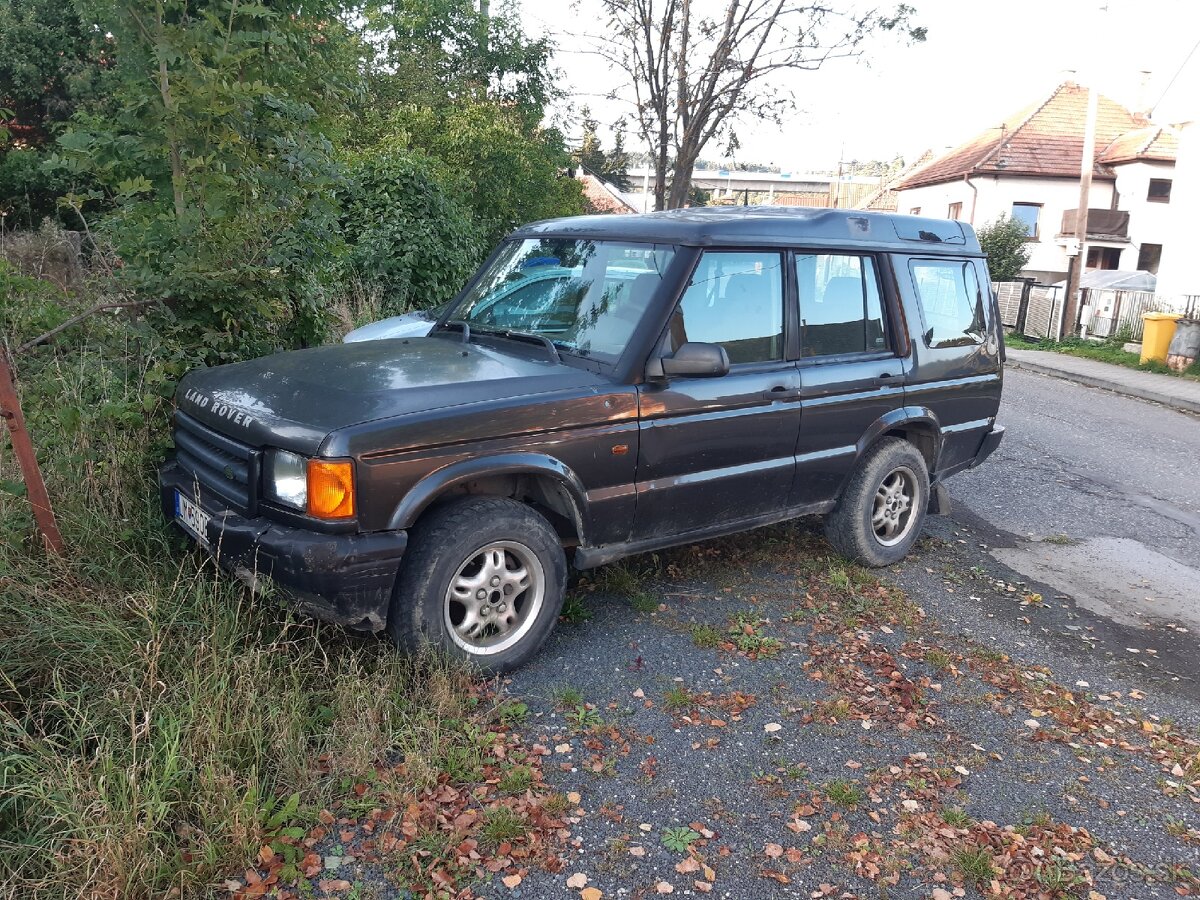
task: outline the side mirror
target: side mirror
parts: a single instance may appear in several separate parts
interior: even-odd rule
[[[672,356],[661,358],[662,374],[668,376],[716,377],[727,375],[730,369],[730,363],[726,350],[718,344],[698,342],[686,342],[678,348]]]

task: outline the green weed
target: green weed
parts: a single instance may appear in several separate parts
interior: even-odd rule
[[[851,809],[855,808],[863,802],[865,798],[863,790],[856,782],[844,779],[834,779],[824,784],[824,791],[830,801],[847,808]]]
[[[987,849],[980,847],[968,847],[956,851],[952,856],[952,861],[967,881],[976,884],[987,882],[994,876],[995,871],[991,854]]]
[[[525,821],[508,806],[499,806],[485,812],[484,823],[481,829],[481,837],[486,844],[494,846],[506,842],[511,842],[525,836],[528,830]]]
[[[678,853],[686,853],[691,845],[702,836],[691,828],[686,826],[679,826],[663,830],[661,841],[666,848]]]

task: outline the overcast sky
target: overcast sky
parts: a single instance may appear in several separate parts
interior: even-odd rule
[[[979,0],[908,0],[917,10],[914,21],[929,28],[926,42],[907,46],[887,34],[871,40],[861,61],[834,60],[817,72],[786,73],[777,84],[794,92],[800,108],[783,127],[743,122],[738,128],[740,161],[770,163],[795,172],[836,167],[838,159],[888,159],[900,153],[910,160],[928,148],[940,153],[1043,97],[1073,69],[1079,82],[1095,84],[1106,94],[1130,106],[1137,104],[1141,70],[1151,71],[1147,95],[1151,105],[1165,93],[1154,118],[1165,123],[1200,119],[1200,0],[1006,0],[984,3]],[[559,47],[556,58],[571,96],[561,111],[570,136],[578,137],[577,110],[586,103],[599,120],[608,123],[631,110],[625,77],[591,52],[582,32],[602,33],[599,0],[576,0],[571,11],[563,0],[521,0],[523,20],[530,33],[551,33]],[[722,148],[710,144],[704,156],[718,159]],[[621,100],[609,101],[603,96],[615,88]],[[629,134],[629,149],[640,149],[636,136]]]

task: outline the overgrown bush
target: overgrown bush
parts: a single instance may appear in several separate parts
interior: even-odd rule
[[[352,159],[339,193],[342,228],[348,247],[347,264],[353,280],[377,286],[382,298],[382,313],[389,314],[435,306],[453,297],[481,260],[485,249],[469,208],[453,196],[439,178],[435,164],[421,154],[392,150],[363,151]]]
[[[482,230],[484,242],[490,246],[518,225],[541,219],[580,214],[584,210],[580,182],[563,174],[570,163],[561,134],[553,129],[529,128],[518,115],[495,105],[479,103],[457,103],[449,108],[404,105],[396,110],[390,122],[393,133],[384,143],[397,143],[436,158],[458,186]]]
[[[1024,223],[1005,214],[1001,214],[994,220],[979,228],[977,234],[982,249],[987,256],[990,277],[993,281],[1002,282],[1016,280],[1028,262],[1030,254],[1027,229]]]

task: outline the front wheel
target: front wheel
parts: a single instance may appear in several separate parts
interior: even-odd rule
[[[529,507],[507,498],[472,497],[454,501],[434,510],[414,528],[397,583],[388,620],[388,632],[399,647],[410,650],[431,644],[490,673],[510,672],[532,658],[550,633],[561,610],[566,584],[566,560],[556,532],[544,518]]]
[[[930,489],[928,472],[924,457],[912,444],[900,438],[885,438],[865,454],[846,487],[836,509],[827,516],[825,526],[826,538],[844,556],[871,567],[887,566],[903,558],[918,538],[925,519]]]

